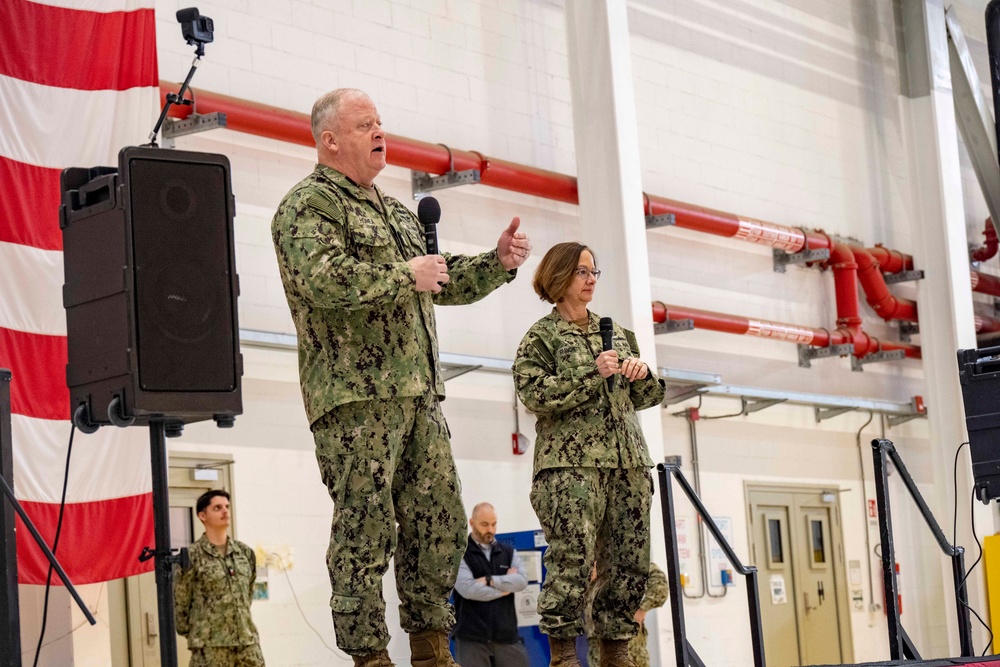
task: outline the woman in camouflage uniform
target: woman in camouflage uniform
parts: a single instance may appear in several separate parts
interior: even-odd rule
[[[603,351],[599,316],[587,310],[600,275],[593,252],[583,244],[571,242],[554,245],[541,261],[532,283],[537,294],[556,307],[531,327],[519,345],[512,373],[520,400],[537,416],[534,466],[531,501],[549,546],[545,556],[547,575],[538,603],[541,630],[549,635],[552,667],[578,667],[574,639],[583,633],[582,617],[591,566],[597,561],[598,577],[593,607],[595,634],[602,642],[602,667],[629,666],[628,642],[639,630],[633,614],[640,606],[648,574],[652,462],[635,411],[661,404],[666,386],[640,358],[634,333],[615,325],[612,350]]]

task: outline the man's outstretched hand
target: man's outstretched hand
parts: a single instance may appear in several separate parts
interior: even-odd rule
[[[530,241],[525,233],[518,231],[520,224],[520,218],[515,216],[508,227],[500,235],[497,246],[498,259],[507,271],[520,267],[530,255],[532,247]]]

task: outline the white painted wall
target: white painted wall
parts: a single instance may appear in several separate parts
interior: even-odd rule
[[[913,252],[913,187],[907,162],[914,153],[899,93],[895,28],[890,0],[649,0],[628,2],[644,191],[782,224],[807,227]],[[217,27],[193,86],[302,112],[323,92],[342,85],[364,88],[376,99],[387,131],[569,174],[575,166],[562,2],[555,0],[218,0],[197,6]],[[294,548],[294,568],[271,576],[271,599],[254,606],[268,665],[351,664],[326,650],[299,611],[333,644],[324,559],[331,505],[317,474],[291,353],[246,350],[245,413],[230,432],[193,424],[172,448],[233,454],[239,539]],[[748,555],[744,482],[828,485],[841,491],[846,559],[877,565],[864,543],[867,529],[874,547],[879,537],[861,510],[872,493],[869,439],[882,433],[877,418],[860,436],[866,486],[859,474],[857,435],[868,415],[849,414],[817,424],[810,408],[783,406],[739,418],[698,423],[704,500],[715,514],[732,518],[737,553]],[[670,303],[819,327],[834,327],[835,307],[831,273],[793,266],[785,275],[772,272],[770,250],[682,230],[662,229],[648,233],[652,296]],[[530,290],[530,276],[547,247],[580,234],[576,207],[478,186],[442,191],[441,247],[457,253],[489,249],[510,216],[520,214],[537,251],[515,282],[473,306],[438,309],[442,351],[510,359],[523,332],[548,309]],[[240,321],[243,328],[292,333],[269,236],[269,217],[284,193],[313,167],[313,151],[219,129],[178,141],[179,148],[226,153],[232,161],[237,207],[237,260],[241,280]],[[719,373],[726,383],[904,401],[925,391],[919,361],[893,362],[852,373],[846,360],[829,359],[800,370],[792,345],[706,332],[687,332],[659,338],[656,353],[662,366]],[[502,532],[537,527],[527,498],[532,460],[510,454],[513,388],[506,377],[473,372],[449,383],[445,405],[467,506],[486,499],[497,505]],[[913,523],[914,511],[894,489],[897,548],[903,569],[904,622],[925,656],[943,656],[949,651],[940,608],[945,582],[930,534]],[[707,664],[750,665],[743,582],[726,599],[691,601],[686,606],[689,637]],[[182,80],[192,59],[172,14],[188,2],[162,0],[156,4],[161,78]],[[889,430],[919,484],[931,484],[931,446],[952,450],[957,443],[929,443],[926,423],[917,421]],[[883,613],[867,611],[851,613],[854,660],[887,659]],[[966,214],[971,240],[978,242],[986,209],[963,157]],[[959,2],[983,82],[987,80],[983,29],[973,26],[983,2]],[[690,458],[687,424],[663,411],[664,452]],[[409,172],[390,166],[378,181],[391,194],[409,201]],[[107,634],[84,631],[74,643],[78,664],[107,645]],[[661,665],[672,656],[669,614],[658,611]],[[706,398],[701,413],[722,415],[740,409],[734,400]],[[890,339],[896,334],[863,305],[865,330]],[[390,653],[404,665],[409,653],[398,629]],[[392,625],[397,618],[390,574],[386,593]],[[893,288],[901,296],[918,297],[919,287]],[[533,441],[532,420],[523,414],[521,428]],[[878,570],[874,570],[875,602],[881,602]],[[944,525],[951,507],[934,507]],[[871,603],[865,572],[865,604]],[[719,642],[719,627],[731,628]]]

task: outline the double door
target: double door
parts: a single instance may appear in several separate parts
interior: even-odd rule
[[[156,582],[154,573],[150,572],[112,582],[110,603],[110,614],[116,619],[112,632],[112,667],[160,667],[160,640]],[[177,453],[169,456],[169,511],[172,548],[187,547],[204,533],[204,528],[196,514],[196,501],[201,494],[210,489],[232,491],[231,470],[232,457],[228,456]],[[176,636],[178,661],[178,667],[187,667],[191,658],[184,637]],[[195,479],[194,470],[215,469],[217,479],[204,481]]]
[[[758,569],[765,652],[769,667],[792,667],[801,665],[840,664],[852,661],[849,623],[838,494],[827,490],[801,487],[748,486],[752,556]]]

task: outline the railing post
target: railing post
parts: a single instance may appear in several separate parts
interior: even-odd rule
[[[672,612],[673,637],[677,667],[688,667],[687,642],[683,606],[683,594],[681,590],[674,505],[672,486],[669,475],[678,467],[674,464],[666,464],[662,463],[657,465],[664,530],[666,538],[667,576]]]
[[[754,667],[765,667],[765,659],[759,589],[758,584],[758,572],[756,567],[747,567],[750,571],[747,576],[747,593]]]
[[[888,483],[886,465],[886,450],[893,447],[891,441],[875,438],[872,442],[875,474],[876,500],[878,508],[879,526],[884,591],[890,654],[890,660],[900,660],[903,656],[902,636],[898,600],[898,589],[894,564],[895,562],[888,491]]]
[[[976,654],[972,643],[972,630],[968,602],[968,598],[965,577],[964,547],[955,546],[955,553],[952,557],[952,565],[955,588],[961,651],[962,657],[971,657]]]
[[[765,667],[765,658],[757,567],[744,566],[698,496],[680,470],[679,461],[670,460],[657,466],[659,477],[665,532],[667,540],[668,585],[671,597],[676,658],[678,667],[703,667],[703,663],[687,641],[683,612],[683,594],[681,590],[672,486],[670,476],[675,477],[678,485],[694,506],[698,515],[723,550],[735,570],[747,578],[747,594],[754,667]]]

